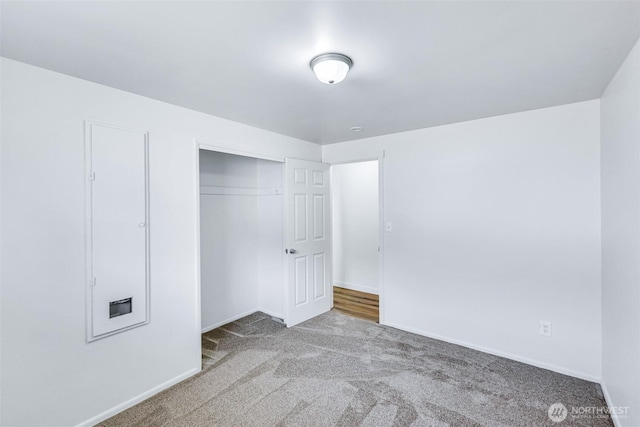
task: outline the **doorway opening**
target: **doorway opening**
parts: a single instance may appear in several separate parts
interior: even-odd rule
[[[284,308],[283,223],[283,170],[284,163],[257,158],[200,149],[199,154],[200,236],[201,327],[204,332],[246,316],[256,311],[261,311],[277,318],[284,318]]]
[[[381,251],[380,232],[380,197],[379,160],[371,160],[351,163],[337,164],[331,166],[331,192],[333,235],[333,287],[334,309],[343,313],[379,323],[380,319],[380,257]]]
[[[202,335],[201,351],[204,369],[212,366],[219,361],[222,353],[216,351],[218,335],[223,327],[233,331],[250,321],[277,322],[281,324],[285,311],[285,297],[283,251],[284,218],[283,207],[284,162],[204,149],[200,146],[198,152],[199,177],[200,291],[200,324]]]
[[[330,310],[332,306],[331,278],[331,229],[329,165],[307,160],[256,155],[209,146],[196,142],[198,202],[199,220],[198,224],[200,281],[199,294],[199,309],[200,331],[205,334],[225,325],[246,323],[249,318],[261,322],[264,317],[290,327]],[[202,351],[211,350],[203,340]]]

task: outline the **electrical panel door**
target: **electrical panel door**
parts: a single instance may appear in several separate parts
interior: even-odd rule
[[[91,341],[124,330],[147,323],[149,307],[149,270],[148,177],[148,144],[146,132],[89,122],[87,126],[87,255],[88,288],[87,299],[89,312],[87,338]]]

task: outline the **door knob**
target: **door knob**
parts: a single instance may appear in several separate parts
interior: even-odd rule
[[[294,249],[289,249],[289,254],[294,254],[298,252]]]

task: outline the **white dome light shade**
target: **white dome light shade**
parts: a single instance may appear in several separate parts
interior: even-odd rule
[[[312,60],[310,65],[316,76],[322,83],[329,84],[335,84],[344,80],[353,63],[351,59],[345,55],[334,53],[329,53],[318,56]]]

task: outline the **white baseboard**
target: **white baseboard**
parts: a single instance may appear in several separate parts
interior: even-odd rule
[[[393,323],[385,321],[381,324],[412,333],[458,345],[486,353],[497,356],[502,357],[520,362],[566,375],[593,382],[600,383],[602,378],[585,373],[580,372],[524,357],[510,353],[481,346],[439,335]]]
[[[91,427],[123,411],[132,407],[141,402],[166,389],[200,372],[202,367],[197,367],[173,378],[116,406],[108,410],[77,425],[76,427]]]
[[[338,281],[334,281],[334,286],[341,287],[347,289],[379,295],[379,289],[376,287],[372,287],[361,285],[344,282]]]
[[[611,408],[615,406],[612,401],[605,384],[603,380],[600,384],[602,389],[605,400],[606,403],[608,408]],[[622,427],[621,423],[617,416],[614,414],[610,414],[613,423],[615,427]]]
[[[281,319],[285,319],[283,314],[259,308],[256,308],[241,314],[229,317],[228,319],[221,321],[203,328],[202,327],[201,333],[204,333],[210,331],[226,324],[242,318],[249,315],[259,311],[264,313],[270,316],[275,317]]]
[[[222,321],[217,322],[211,325],[204,327],[201,329],[201,333],[204,333],[210,331],[226,324],[234,321],[254,313],[260,310],[256,309],[253,309],[238,315],[232,316]]]
[[[260,308],[256,310],[264,313],[272,317],[274,317],[280,319],[284,321],[284,316],[282,313],[278,313],[273,311]]]

